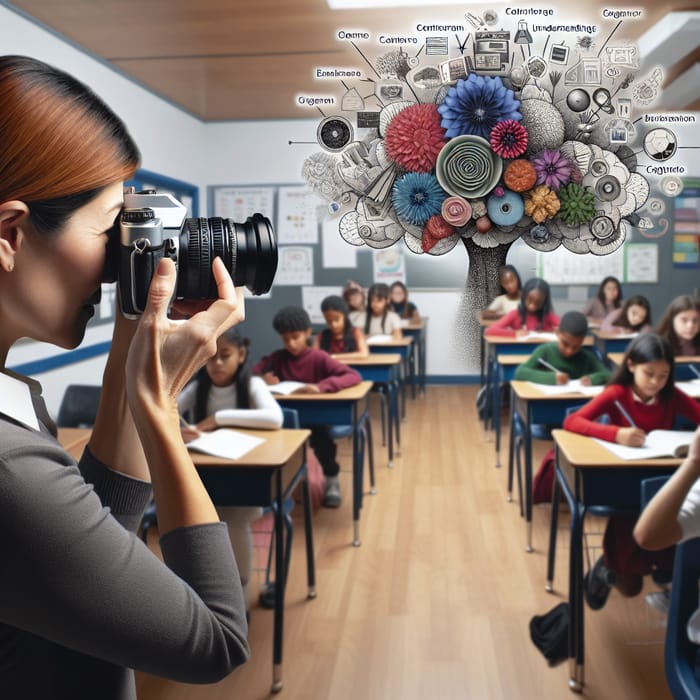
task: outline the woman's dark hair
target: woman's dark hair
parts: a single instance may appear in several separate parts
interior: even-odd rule
[[[320,310],[324,313],[328,311],[335,311],[343,314],[344,319],[343,334],[343,346],[345,352],[354,352],[358,349],[354,333],[354,328],[349,316],[349,309],[343,298],[334,294],[323,299]],[[327,352],[330,352],[332,338],[332,334],[329,328],[325,328],[320,334],[319,339],[320,348]]]
[[[399,314],[401,318],[407,319],[411,317],[409,304],[409,296],[407,287],[403,282],[396,280],[391,284],[389,293],[390,297],[390,303],[392,310]],[[400,309],[391,299],[391,292],[395,287],[401,289],[404,296],[404,300],[401,304]]]
[[[507,293],[501,282],[506,273],[510,273],[514,275],[517,280],[519,289],[522,290],[522,281],[518,271],[512,264],[506,264],[499,267],[497,273],[497,278],[499,286],[499,296]]]
[[[198,423],[208,415],[207,408],[208,399],[212,384],[211,380],[205,366],[200,369],[196,376],[197,386],[195,394],[195,398],[193,422]],[[234,377],[237,404],[235,408],[244,409],[250,408],[250,386],[251,370],[249,361],[250,353],[246,352],[246,357],[239,366]],[[250,340],[241,336],[237,328],[232,327],[220,336],[225,342],[238,348],[245,348],[247,352],[250,344]]]
[[[603,306],[604,309],[607,309],[605,293],[604,288],[608,282],[614,282],[617,286],[618,294],[614,303],[614,308],[618,308],[622,305],[623,299],[622,285],[616,276],[606,276],[601,282],[598,289],[597,297]]]
[[[696,311],[700,317],[700,298],[689,295],[682,295],[673,299],[669,305],[657,327],[656,332],[660,335],[668,339],[676,355],[680,354],[682,343],[674,329],[674,320],[677,315],[685,311]],[[700,328],[692,340],[694,346],[696,355],[700,353]]]
[[[371,302],[374,297],[390,300],[390,290],[389,286],[383,283],[375,283],[369,288],[367,296],[367,308],[364,331],[366,335],[369,335],[369,329],[372,316]],[[383,334],[385,331],[385,322],[389,309],[389,305],[387,304],[382,315],[381,322],[381,327]]]
[[[653,332],[649,332],[641,334],[632,340],[626,351],[621,364],[608,381],[608,385],[614,385],[633,386],[634,378],[628,367],[628,360],[637,365],[662,360],[668,363],[670,369],[669,376],[665,386],[659,392],[660,399],[667,401],[673,396],[674,390],[675,357],[670,344],[667,339]]]
[[[535,314],[538,320],[538,329],[541,329],[545,318],[552,310],[550,287],[546,281],[540,278],[531,278],[525,284],[522,289],[521,300],[518,306],[519,313],[523,327],[525,327],[527,313],[525,302],[529,293],[535,290],[543,294],[543,301],[542,305]]]
[[[632,332],[637,332],[642,329],[646,324],[651,325],[651,307],[647,298],[641,295],[635,295],[626,300],[622,306],[620,315],[612,325],[626,328],[630,328]],[[642,306],[646,312],[646,317],[640,323],[635,326],[631,326],[627,317],[627,312],[632,305]]]
[[[74,211],[89,202],[108,185],[130,178],[139,166],[140,154],[122,121],[92,90],[68,74],[38,60],[21,56],[1,56],[0,61],[0,201],[20,200],[28,204],[30,220],[38,232],[46,235],[59,231]]]

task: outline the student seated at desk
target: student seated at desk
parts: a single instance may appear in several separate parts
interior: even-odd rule
[[[501,318],[511,311],[516,310],[520,302],[522,293],[522,284],[520,276],[516,268],[512,265],[506,264],[498,268],[498,280],[500,288],[500,292],[491,302],[488,307],[481,312],[481,320],[492,320]]]
[[[676,356],[700,356],[700,298],[688,295],[682,295],[672,300],[657,328],[657,333],[666,338],[670,343]]]
[[[573,379],[580,380],[582,385],[594,385],[603,384],[609,379],[610,373],[608,369],[597,357],[594,353],[583,349],[583,343],[588,331],[588,324],[585,316],[579,311],[569,311],[563,315],[557,330],[557,341],[540,345],[534,350],[529,359],[518,367],[515,373],[515,379],[528,381],[541,384],[566,384]]]
[[[284,381],[297,381],[305,384],[294,393],[318,394],[335,392],[360,383],[362,378],[356,371],[332,358],[325,352],[308,346],[312,333],[311,322],[307,312],[302,307],[288,306],[279,310],[273,320],[273,326],[281,336],[284,347],[263,358],[253,368],[253,373],[261,376],[268,386]],[[337,447],[330,435],[329,426],[312,426],[310,442],[326,477],[322,503],[325,507],[336,508],[341,504],[339,477],[339,466],[336,460]]]
[[[647,298],[641,295],[635,295],[624,302],[624,304],[619,309],[615,309],[606,316],[601,323],[600,330],[605,332],[616,333],[623,335],[644,332],[651,330],[651,307]]]
[[[589,300],[583,310],[584,315],[591,321],[601,321],[611,312],[621,307],[623,302],[623,297],[621,283],[615,276],[607,276],[600,283],[596,296]]]
[[[628,446],[643,446],[646,433],[656,429],[672,429],[676,417],[681,416],[696,424],[700,423],[700,403],[676,388],[673,380],[675,365],[674,355],[667,340],[653,333],[643,333],[632,341],[619,368],[601,393],[564,420],[563,427],[567,430]],[[585,577],[585,597],[590,607],[595,610],[603,608],[613,584],[624,596],[635,596],[642,590],[644,574],[652,574],[657,581],[669,580],[672,569],[673,550],[651,553],[640,549],[635,543],[632,534],[636,517],[616,515],[609,518],[604,537],[603,554]],[[602,424],[595,421],[606,414],[610,420],[610,424]]]
[[[404,322],[413,323],[420,323],[420,315],[416,306],[413,302],[409,301],[408,292],[406,285],[399,281],[394,281],[390,288],[390,308],[399,315]]]
[[[364,311],[366,307],[366,296],[363,287],[356,282],[349,280],[343,289],[342,296],[348,307],[350,313]]]
[[[193,440],[202,432],[208,432],[221,427],[234,427],[268,429],[278,429],[282,427],[283,417],[281,408],[262,379],[251,375],[249,356],[249,340],[241,336],[237,328],[233,326],[218,338],[216,354],[209,358],[206,364],[185,388],[178,399],[178,410],[194,425],[182,426],[181,431],[185,442]],[[217,506],[217,512],[221,520],[227,524],[247,604],[249,607],[248,585],[252,575],[253,545],[251,522],[263,515],[260,507],[227,507]]]
[[[525,335],[533,331],[553,332],[559,324],[559,317],[553,313],[549,283],[540,278],[532,278],[524,285],[518,307],[485,329],[484,335],[496,337],[515,337]]]
[[[390,291],[388,285],[382,283],[378,283],[371,286],[368,292],[367,309],[361,312],[351,312],[350,317],[354,325],[362,329],[368,338],[378,335],[386,335],[391,336],[393,340],[401,340],[403,336],[401,328],[401,320],[398,315],[390,309]]]
[[[323,299],[321,309],[328,326],[314,337],[313,346],[328,353],[335,359],[346,360],[368,357],[369,353],[366,339],[362,330],[354,326],[349,317],[349,309],[342,298],[334,294]]]
[[[700,428],[697,428],[690,446],[688,454],[682,463],[665,484],[650,501],[640,516],[634,528],[634,537],[638,545],[644,549],[654,551],[661,550],[700,536]],[[690,640],[696,644],[700,644],[700,608],[688,620],[687,630]]]

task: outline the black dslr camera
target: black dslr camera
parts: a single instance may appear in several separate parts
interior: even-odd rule
[[[218,295],[211,267],[215,257],[220,256],[236,286],[245,286],[255,295],[266,293],[271,287],[278,263],[277,245],[270,220],[256,212],[243,223],[217,217],[203,218],[187,218],[187,208],[170,194],[157,194],[154,189],[140,192],[125,191],[123,209],[110,236],[104,278],[105,282],[119,281],[121,311],[129,318],[138,317],[145,308],[150,282],[160,260],[169,256],[177,265],[176,299],[216,299]]]

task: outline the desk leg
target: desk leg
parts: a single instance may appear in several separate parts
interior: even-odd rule
[[[273,677],[271,692],[276,693],[282,690],[283,617],[284,613],[285,579],[285,565],[284,548],[285,544],[284,529],[284,502],[281,479],[281,472],[277,469],[276,482],[277,489],[276,506],[274,510],[275,544],[275,569],[276,573],[273,630]]]
[[[398,423],[397,406],[397,384],[393,381],[388,381],[380,392],[384,404],[382,414],[382,421],[384,418],[384,413],[386,413],[386,432],[383,425],[383,436],[386,436],[386,442],[388,453],[388,467],[393,469],[393,451],[394,421]]]
[[[491,358],[487,358],[486,379],[484,386],[485,388],[486,404],[484,412],[484,431],[488,433],[489,427],[489,419],[493,412],[493,396],[492,392],[493,374],[493,362]]]
[[[492,373],[493,387],[493,402],[492,406],[493,416],[493,425],[495,437],[496,462],[496,466],[500,468],[500,439],[501,417],[500,387],[501,381],[501,372],[500,365],[494,362],[494,369]]]
[[[362,422],[364,433],[365,444],[367,449],[367,454],[369,465],[370,487],[370,495],[376,495],[375,481],[374,464],[373,447],[371,426],[371,422],[368,410],[363,413]]]
[[[359,533],[359,526],[360,512],[362,505],[363,466],[364,444],[364,435],[360,419],[357,414],[357,405],[353,409],[353,423],[354,427],[353,436],[353,540],[352,545],[358,548],[361,544]]]
[[[310,492],[309,482],[307,473],[302,483],[303,506],[304,510],[305,537],[305,541],[307,560],[307,581],[308,589],[307,598],[312,599],[317,596],[315,585],[315,567],[313,537],[312,514]]]
[[[583,557],[582,544],[583,511],[577,503],[571,515],[571,523],[569,599],[570,616],[569,637],[569,688],[576,692],[582,692],[584,681],[584,619],[583,596]]]
[[[524,493],[526,529],[526,552],[533,552],[532,541],[532,505],[532,448],[531,425],[530,415],[525,426],[523,438],[524,460]]]
[[[394,424],[395,428],[396,450],[397,455],[400,456],[401,454],[400,439],[400,425],[401,421],[399,419],[399,384],[394,384],[394,409],[395,419]]]
[[[553,592],[553,583],[555,562],[556,550],[556,544],[558,524],[559,507],[561,498],[561,490],[556,473],[553,482],[552,501],[549,542],[547,561],[547,575],[545,589],[548,592]]]

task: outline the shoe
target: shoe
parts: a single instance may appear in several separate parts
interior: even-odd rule
[[[338,508],[341,504],[341,497],[339,481],[338,477],[326,477],[324,492],[322,500],[322,505],[327,508]]]
[[[592,610],[599,610],[603,608],[609,595],[612,585],[614,585],[614,573],[605,566],[603,557],[601,556],[587,573],[584,579],[584,592],[586,601]]]
[[[658,612],[665,616],[668,616],[670,604],[670,591],[665,590],[650,593],[645,596],[646,604]]]
[[[665,570],[661,569],[654,569],[651,574],[651,577],[654,582],[655,583],[660,586],[664,586],[669,585],[672,581],[672,571]]]
[[[259,595],[259,603],[262,608],[269,609],[274,609],[275,605],[275,581],[264,584],[261,588]]]

